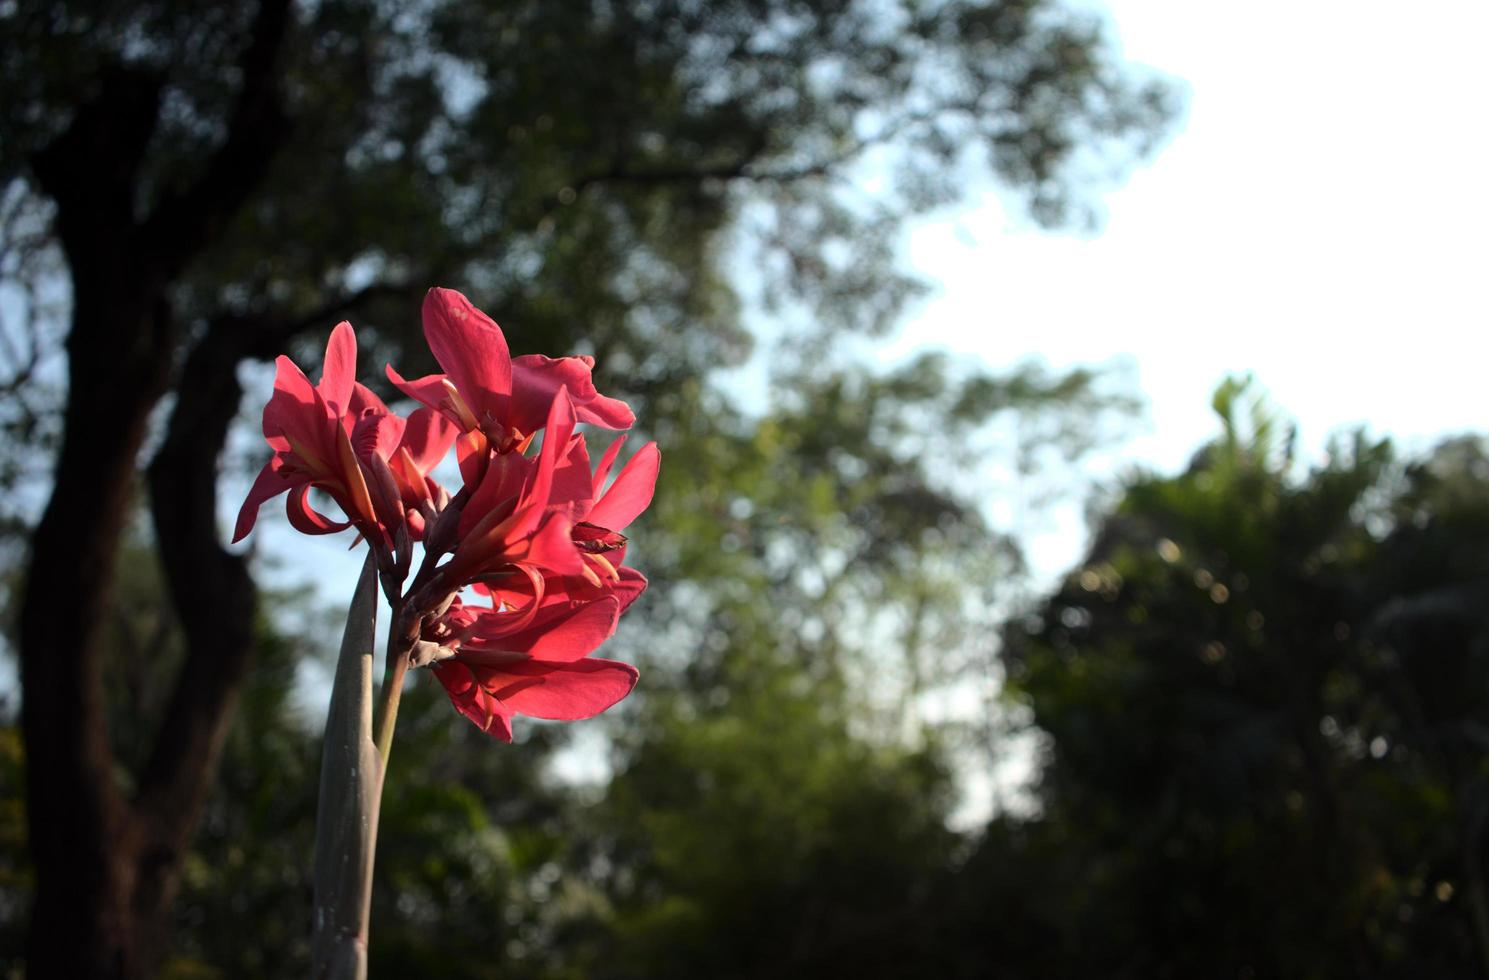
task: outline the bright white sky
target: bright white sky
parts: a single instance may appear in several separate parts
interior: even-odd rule
[[[1104,460],[1108,470],[1134,464],[1175,472],[1217,431],[1209,394],[1227,374],[1249,370],[1298,424],[1304,455],[1318,455],[1330,432],[1363,424],[1409,449],[1424,449],[1446,433],[1489,429],[1489,404],[1482,381],[1489,347],[1485,294],[1489,223],[1489,61],[1481,52],[1489,27],[1489,5],[1478,0],[1430,0],[1412,5],[1326,0],[1224,4],[1178,0],[1110,0],[1108,6],[1127,57],[1171,75],[1190,86],[1188,118],[1171,144],[1109,199],[1106,229],[1089,240],[1041,233],[1008,216],[993,194],[914,228],[905,249],[910,265],[939,288],[879,355],[889,364],[931,345],[981,360],[995,370],[1035,356],[1058,368],[1128,358],[1149,407],[1147,432]],[[992,778],[977,764],[966,770],[957,824],[975,826],[993,806],[993,789],[1015,806],[1033,760],[1027,745],[1014,744]],[[1087,537],[1074,501],[1024,540],[1038,581],[1051,582],[1079,560]],[[949,715],[978,710],[974,691],[958,688],[944,708]]]
[[[1483,396],[1489,215],[1489,63],[1481,48],[1489,29],[1489,5],[1478,0],[1430,0],[1410,5],[1330,0],[1222,4],[1177,0],[1111,0],[1109,7],[1126,56],[1188,83],[1189,115],[1173,142],[1110,198],[1106,230],[1091,240],[1044,234],[1008,219],[992,195],[958,212],[920,224],[909,237],[910,264],[942,288],[909,321],[883,355],[891,361],[927,344],[982,358],[995,369],[1035,354],[1060,367],[1129,355],[1150,405],[1151,432],[1125,447],[1122,455],[1168,470],[1178,469],[1217,428],[1207,405],[1214,386],[1229,372],[1252,370],[1280,407],[1300,422],[1303,449],[1316,451],[1331,430],[1360,423],[1421,448],[1443,433],[1489,427],[1489,404]]]

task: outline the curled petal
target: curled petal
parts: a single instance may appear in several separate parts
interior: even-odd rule
[[[410,455],[407,449],[400,446],[396,453],[389,459],[389,465],[397,481],[401,497],[406,503],[416,506],[421,502],[433,500],[426,477],[420,472],[417,464]]]
[[[504,742],[511,742],[510,711],[491,694],[482,688],[469,668],[457,661],[447,660],[435,664],[432,670],[443,686],[457,710],[468,718],[483,731]]]
[[[476,429],[463,433],[455,442],[458,464],[464,485],[469,486],[476,486],[483,482],[491,456],[490,445],[485,435],[480,430]]]
[[[573,402],[578,421],[613,429],[628,429],[635,421],[634,413],[624,401],[600,395],[595,388],[592,378],[593,359],[586,357],[551,358],[541,355],[524,355],[513,360],[512,369],[511,425],[524,432],[531,432],[545,423],[549,406],[560,388],[566,388]]]
[[[622,613],[643,593],[649,583],[644,575],[635,569],[621,566],[618,570],[620,580],[612,587],[611,592],[619,600]]]
[[[488,575],[471,584],[476,593],[490,598],[492,608],[498,610],[526,609],[531,601],[546,607],[545,614],[557,608],[569,609],[576,603],[562,586],[563,580],[557,577],[551,578],[539,575],[543,584],[540,590],[519,587],[525,584],[531,586],[535,570],[511,565],[507,570]],[[465,606],[467,610],[482,611],[482,607]],[[507,631],[521,628],[508,624]]]
[[[620,613],[620,603],[614,598],[608,596],[600,600],[536,618],[526,629],[510,630],[503,621],[507,614],[488,614],[477,617],[471,628],[471,634],[462,644],[458,657],[469,663],[499,666],[524,658],[558,662],[574,661],[585,657],[614,634]],[[495,635],[483,635],[489,624]]]
[[[395,415],[370,413],[356,420],[349,435],[355,455],[364,460],[376,455],[386,460],[396,451],[404,435],[406,422],[403,418]]]
[[[517,614],[510,628],[514,630],[519,630],[531,623],[541,609],[545,592],[545,581],[542,575],[534,568],[524,565],[516,565],[516,570],[526,577],[532,589],[531,600],[523,610]]]
[[[292,526],[302,533],[314,535],[337,533],[351,526],[351,521],[339,522],[333,521],[317,512],[308,505],[309,484],[301,484],[293,490],[287,500],[287,515]]]

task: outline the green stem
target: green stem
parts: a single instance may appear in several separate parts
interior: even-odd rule
[[[393,607],[388,640],[385,670],[374,734],[374,742],[385,767],[389,757],[404,680],[410,661],[409,657],[416,635],[410,636],[408,627],[404,620],[402,602]]]
[[[376,567],[369,556],[353,596],[334,677],[323,749],[315,844],[312,962],[315,980],[365,980],[372,870],[384,766],[372,739],[372,684],[376,606]]]
[[[377,602],[377,568],[370,554],[348,611],[347,625],[334,679],[323,750],[315,845],[312,961],[315,980],[367,980],[366,958],[373,872],[380,802],[403,683],[419,632],[420,618],[407,616],[407,602],[394,601],[383,686],[375,724],[373,706],[374,637]]]

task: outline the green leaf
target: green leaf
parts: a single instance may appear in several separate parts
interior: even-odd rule
[[[372,738],[372,692],[373,652],[377,601],[375,564],[369,554],[352,599],[334,679],[324,739],[315,849],[314,885],[313,974],[319,980],[362,979],[366,977],[368,922],[378,814],[384,769]]]

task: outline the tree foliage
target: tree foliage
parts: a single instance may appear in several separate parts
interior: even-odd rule
[[[1244,385],[1228,383],[1216,396],[1225,431],[1180,477],[1139,479],[1101,525],[1091,555],[1036,616],[1008,630],[1010,678],[1049,741],[1039,785],[1039,832],[1079,855],[1063,887],[1082,894],[1050,924],[1073,936],[1062,975],[1473,976],[1486,965],[1484,757],[1477,735],[1486,720],[1486,529],[1486,447],[1476,438],[1448,442],[1423,461],[1396,465],[1388,443],[1359,436],[1337,439],[1326,463],[1296,479],[1289,434]]]
[[[616,381],[640,396],[739,357],[748,347],[725,264],[744,236],[767,294],[793,303],[824,329],[888,325],[910,285],[891,260],[901,220],[994,175],[1044,223],[1066,223],[1097,207],[1089,164],[1096,154],[1121,169],[1149,150],[1174,108],[1173,88],[1119,64],[1101,23],[1051,2],[914,4],[729,2],[624,4],[320,3],[293,10],[271,67],[241,61],[263,24],[254,7],[159,0],[124,4],[24,3],[0,21],[10,57],[0,76],[0,179],[28,181],[84,105],[107,105],[127,83],[152,121],[132,172],[130,212],[139,219],[194,200],[231,137],[265,139],[274,151],[236,209],[206,232],[170,291],[174,317],[192,331],[219,321],[238,331],[276,321],[292,333],[354,298],[361,321],[396,337],[412,326],[406,298],[433,282],[454,282],[502,313],[517,348],[593,346]],[[277,108],[250,133],[237,134],[251,70],[262,71]],[[892,177],[871,195],[853,188],[860,164]]]
[[[541,765],[574,729],[530,727],[519,751],[503,751],[453,713],[424,677],[406,694],[382,822],[371,957],[384,968],[411,975],[524,976],[814,975],[850,960],[867,976],[909,969],[936,950],[914,931],[893,952],[864,956],[861,945],[881,929],[935,914],[938,890],[965,847],[944,822],[957,797],[950,767],[961,737],[952,726],[906,724],[927,694],[980,678],[989,667],[995,581],[1017,570],[1017,550],[988,525],[967,479],[977,467],[926,468],[927,447],[974,426],[969,391],[982,401],[981,426],[1010,411],[1026,416],[1125,413],[1125,402],[1033,372],[951,379],[951,365],[932,357],[880,378],[833,377],[770,415],[666,432],[673,453],[695,461],[693,468],[666,467],[655,504],[635,538],[655,581],[612,642],[646,668],[644,688],[610,715],[609,772],[575,786]],[[303,746],[313,737],[301,721],[283,715],[233,742],[197,848],[210,859],[187,867],[288,866],[305,846],[313,783],[296,764],[247,759],[259,743]],[[277,917],[271,935],[292,935],[303,919],[304,864],[293,875],[252,883],[216,874],[189,881],[177,914],[183,968],[234,964],[235,930],[216,931],[227,897]],[[253,975],[271,976],[303,968],[304,942],[275,943]],[[253,800],[266,800],[280,829],[218,820]],[[921,429],[929,404],[962,406],[960,420]],[[889,450],[886,430],[914,437]],[[801,438],[817,419],[828,439]]]

